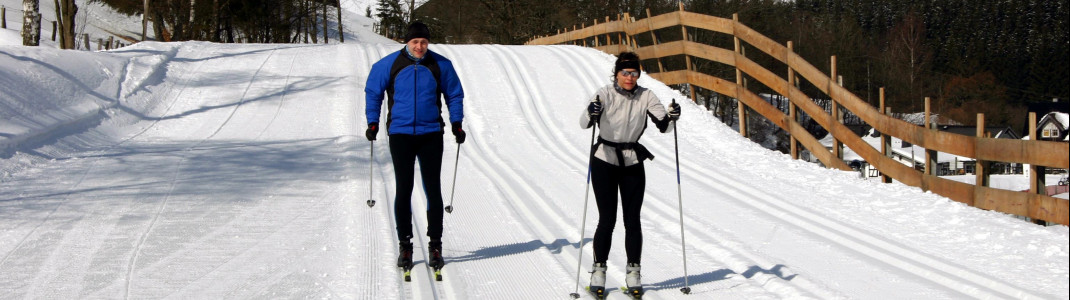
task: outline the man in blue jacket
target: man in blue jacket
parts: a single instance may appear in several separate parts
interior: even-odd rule
[[[379,128],[381,110],[385,93],[388,109],[386,124],[392,161],[396,178],[395,218],[400,247],[397,265],[407,271],[412,268],[412,227],[411,196],[414,185],[414,169],[416,159],[420,162],[421,176],[427,201],[427,235],[429,239],[429,265],[437,270],[444,265],[441,252],[442,242],[443,203],[441,193],[440,175],[442,162],[444,121],[441,114],[442,98],[448,107],[451,130],[458,144],[463,143],[466,135],[461,126],[463,117],[463,88],[451,61],[428,49],[431,35],[428,27],[419,21],[409,26],[404,39],[406,45],[403,49],[386,56],[373,65],[365,87],[368,128],[365,134],[369,141],[375,141]]]

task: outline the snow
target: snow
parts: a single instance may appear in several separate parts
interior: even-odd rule
[[[592,260],[590,241],[597,217],[592,200],[583,216],[589,130],[579,129],[575,121],[593,91],[607,83],[613,57],[594,50],[571,46],[433,45],[430,49],[453,59],[465,88],[466,144],[445,144],[442,186],[452,187],[453,162],[459,153],[453,213],[445,215],[445,282],[431,282],[425,269],[425,200],[419,191],[413,194],[417,270],[412,283],[403,283],[394,262],[397,244],[393,222],[393,173],[385,134],[373,145],[364,139],[363,86],[371,64],[401,45],[348,42],[342,45],[230,45],[199,42],[171,43],[146,42],[107,52],[58,50],[45,47],[0,46],[0,225],[0,294],[5,298],[226,298],[463,299],[563,299],[575,289],[578,264],[583,285]],[[766,149],[743,138],[677,92],[645,75],[639,82],[667,102],[674,98],[684,107],[678,129],[680,169],[678,180],[673,135],[648,130],[641,141],[658,157],[647,163],[647,190],[642,219],[644,232],[643,277],[650,299],[711,299],[831,298],[926,299],[975,298],[1063,299],[1070,297],[1070,232],[1066,226],[1039,226],[999,213],[976,209],[912,187],[860,179],[856,173],[825,169]],[[623,225],[619,218],[609,263],[609,286],[624,285]],[[686,278],[680,233],[686,240]],[[370,208],[364,204],[369,195],[379,203]],[[679,293],[686,280],[693,295]],[[609,299],[625,299],[618,290]]]

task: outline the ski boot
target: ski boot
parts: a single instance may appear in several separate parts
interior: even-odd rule
[[[626,277],[626,282],[627,286],[625,291],[628,295],[634,299],[641,299],[644,292],[641,284],[640,265],[636,263],[629,263],[626,268],[627,272]]]
[[[413,244],[410,242],[399,242],[399,255],[397,261],[397,266],[402,269],[404,281],[408,282],[411,281],[411,270],[413,267],[412,257],[413,251]]]
[[[441,241],[433,240],[429,242],[429,265],[434,271],[436,281],[441,281],[442,279],[441,270],[445,264],[442,255],[442,245]]]
[[[605,286],[606,277],[606,273],[607,267],[605,263],[594,263],[592,267],[591,277],[590,284],[587,289],[595,298],[600,300],[605,299],[606,295]]]

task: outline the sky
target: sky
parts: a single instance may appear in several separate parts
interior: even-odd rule
[[[445,217],[443,282],[431,281],[426,267],[425,200],[421,192],[413,193],[416,254],[413,282],[403,282],[394,262],[398,242],[393,223],[394,175],[384,133],[374,145],[365,139],[364,86],[371,63],[401,47],[392,43],[362,42],[322,45],[231,45],[200,42],[166,43],[146,42],[116,50],[95,52],[21,46],[5,30],[0,42],[0,128],[0,298],[331,298],[354,299],[563,299],[586,283],[591,261],[591,238],[598,215],[586,192],[587,149],[592,131],[578,127],[579,116],[596,89],[607,84],[613,57],[594,50],[571,46],[434,45],[430,49],[453,60],[465,89],[465,144],[444,144],[442,191],[455,210]],[[651,126],[641,140],[657,158],[646,163],[647,184],[643,209],[643,279],[648,299],[799,299],[804,298],[923,299],[976,298],[1061,299],[1070,298],[1070,233],[1066,226],[1038,226],[1001,213],[980,210],[913,187],[859,178],[857,173],[825,169],[755,145],[666,85],[644,76],[638,81],[666,103],[676,98],[684,110],[675,134],[660,134]],[[618,220],[609,259],[608,285],[624,285],[623,224]],[[611,290],[610,299],[625,299],[621,292]],[[678,291],[687,284],[692,295]]]

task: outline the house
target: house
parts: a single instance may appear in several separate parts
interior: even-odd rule
[[[1038,122],[1037,127],[1037,140],[1058,141],[1067,141],[1068,134],[1067,133],[1070,126],[1070,114],[1061,112],[1050,112],[1042,117]]]

